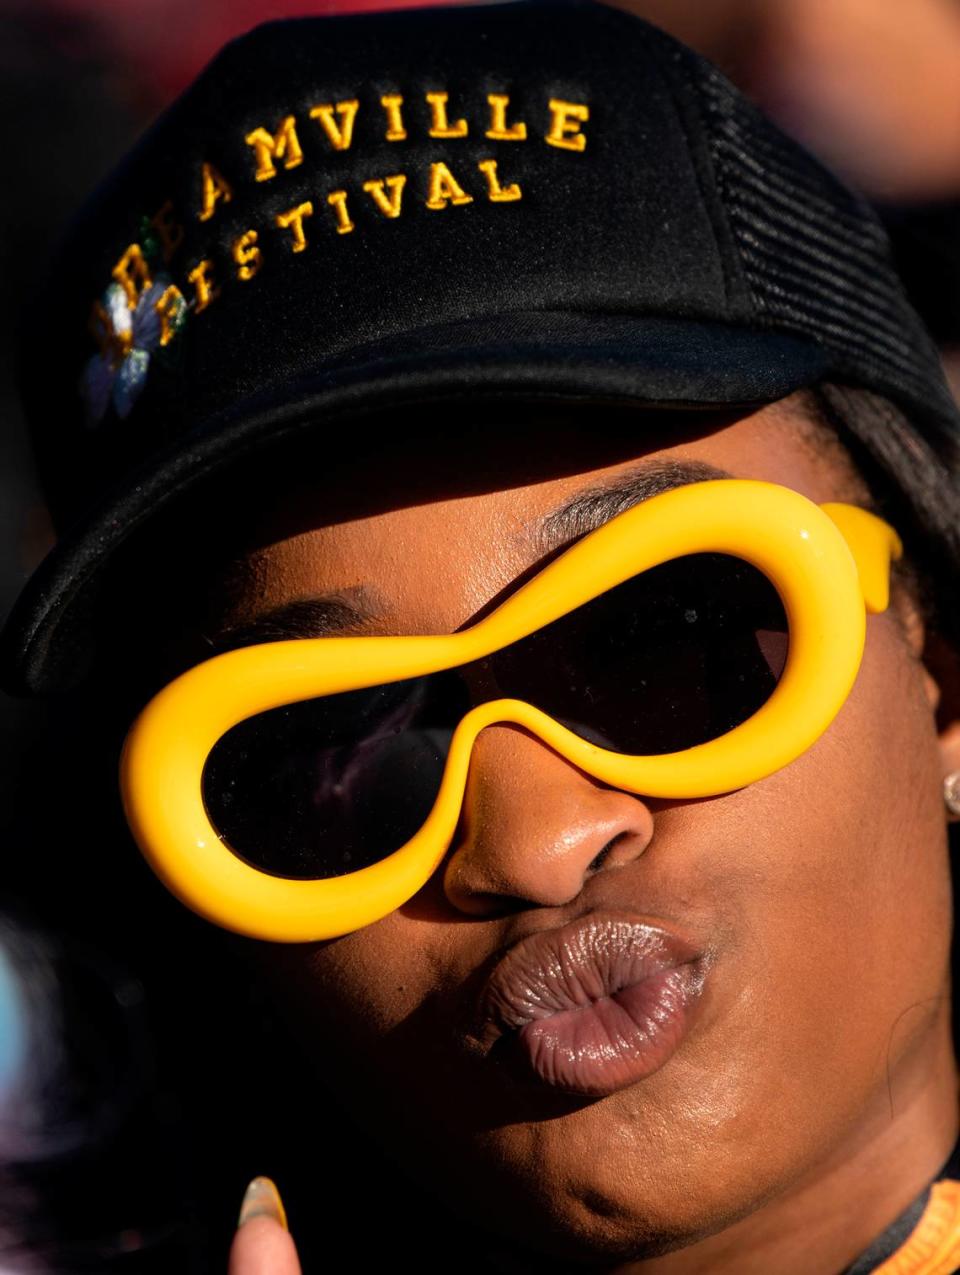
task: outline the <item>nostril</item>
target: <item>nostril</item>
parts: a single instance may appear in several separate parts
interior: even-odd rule
[[[611,839],[589,864],[587,869],[588,873],[593,873],[600,870],[606,861],[613,849],[622,839],[628,835],[625,830]]]

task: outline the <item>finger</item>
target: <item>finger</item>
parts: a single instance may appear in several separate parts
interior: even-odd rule
[[[287,1228],[285,1211],[277,1189],[271,1179],[262,1176],[256,1178],[249,1184],[242,1203],[238,1223],[229,1254],[228,1275],[301,1275],[301,1268],[294,1242]]]

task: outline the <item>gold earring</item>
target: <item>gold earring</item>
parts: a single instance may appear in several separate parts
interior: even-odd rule
[[[943,781],[943,791],[945,805],[952,815],[960,817],[960,770],[955,770],[946,775]]]

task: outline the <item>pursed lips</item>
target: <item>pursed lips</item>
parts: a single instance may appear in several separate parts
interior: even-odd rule
[[[472,1005],[465,1034],[469,1048],[487,1058],[498,1058],[503,1051],[494,1047],[510,1037],[531,1078],[571,1092],[599,1096],[625,1087],[657,1071],[678,1048],[692,1021],[703,991],[710,961],[704,947],[670,926],[630,912],[595,909],[562,926],[539,930],[517,941],[496,964]]]

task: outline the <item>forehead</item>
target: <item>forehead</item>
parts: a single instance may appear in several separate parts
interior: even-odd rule
[[[286,603],[333,592],[362,611],[379,616],[383,630],[449,631],[465,623],[556,545],[555,511],[582,495],[590,498],[637,475],[673,466],[705,466],[739,477],[758,478],[787,485],[816,501],[854,498],[855,475],[797,399],[732,418],[655,418],[614,421],[607,416],[524,420],[516,408],[496,422],[477,419],[447,437],[427,432],[406,441],[396,440],[376,466],[358,455],[337,466],[337,484],[325,473],[285,482],[253,520],[240,550],[212,585],[209,622],[217,632],[247,624]],[[603,518],[619,512],[607,502]],[[623,505],[642,497],[634,492]]]

